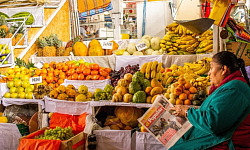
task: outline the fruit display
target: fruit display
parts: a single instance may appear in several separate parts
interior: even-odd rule
[[[67,140],[74,136],[73,131],[72,133],[72,128],[70,126],[65,128],[62,128],[57,126],[56,128],[52,129],[46,129],[43,134],[36,136],[34,139],[52,140],[59,140],[64,141],[62,140]]]
[[[51,98],[61,100],[74,101],[78,102],[91,101],[93,96],[92,92],[88,91],[88,87],[84,85],[79,86],[79,87],[76,91],[76,88],[72,85],[67,85],[67,87],[63,86],[65,85],[61,85],[55,89],[51,91],[50,90],[49,97]]]
[[[6,60],[4,61],[4,60],[7,56],[10,52],[11,54],[11,49],[10,51],[9,46],[7,46],[4,44],[0,44],[0,54],[1,52],[0,59],[0,63],[4,62],[3,63],[4,64],[8,64],[8,61]],[[2,49],[6,46],[5,50]]]
[[[111,84],[114,88],[117,84],[119,79],[124,78],[125,74],[129,73],[133,75],[135,72],[139,71],[139,64],[135,65],[128,65],[124,68],[125,67],[120,67],[122,68],[118,71],[112,70],[110,74],[111,80]]]
[[[37,84],[39,85],[35,85],[34,91],[33,96],[34,94],[35,99],[42,99],[45,97],[43,96],[49,95],[49,93],[53,90],[50,86],[41,84]]]
[[[165,52],[163,51],[165,50],[161,49],[160,44],[161,38],[157,37],[152,37],[148,35],[144,35],[141,39],[138,44],[143,42],[145,43],[147,48],[141,51],[138,51],[136,47],[137,44],[135,43],[129,43],[126,49],[124,49],[116,50],[115,53],[117,55],[161,55]]]
[[[37,41],[38,46],[37,53],[39,57],[42,56],[46,57],[61,56],[68,56],[69,54],[70,53],[66,51],[65,47],[62,46],[62,41],[58,39],[58,38],[56,34],[52,34],[49,36],[45,36],[41,38],[38,38]]]
[[[104,54],[104,50],[103,50],[101,45],[99,41],[95,39],[93,39],[89,44],[89,48],[88,52],[89,50],[88,55],[91,56],[103,56]]]
[[[64,79],[73,80],[99,80],[110,79],[109,73],[111,72],[111,68],[105,68],[101,67],[97,64],[94,64],[88,63],[83,60],[75,61],[74,59],[73,61],[69,61],[65,63],[59,62],[60,63],[52,62],[49,65],[48,63],[44,63],[43,68],[41,69],[36,68],[34,77],[38,76],[42,76],[43,82],[44,85],[48,85],[52,87],[52,88],[56,88],[65,81],[64,80]]]
[[[211,44],[213,44],[213,41],[206,41],[208,40],[212,40],[213,34],[214,33],[210,30],[205,31],[203,34],[199,35],[195,33],[194,33],[183,26],[178,24],[174,22],[165,27],[169,30],[160,42],[161,49],[163,49],[163,51],[167,51],[168,56],[169,55],[184,55],[195,54],[195,53],[199,54],[207,52],[211,52],[212,50]],[[210,46],[205,48],[204,46],[210,45]]]
[[[200,106],[207,96],[206,86],[203,86],[207,84],[205,83],[201,85],[200,84],[200,88],[197,86],[199,86],[198,84],[195,88],[191,83],[191,80],[190,82],[185,80],[184,78],[179,78],[178,81],[170,85],[164,95],[173,105],[189,105]],[[197,78],[198,80],[202,79],[203,81],[203,78]],[[208,82],[206,79],[205,82]],[[199,89],[198,91],[198,87]]]
[[[107,84],[104,89],[105,90],[103,90],[99,88],[95,89],[94,94],[94,99],[95,101],[104,100],[111,100],[112,98],[113,93],[114,89],[114,87],[109,84]]]
[[[191,71],[196,74],[199,75],[203,75],[209,72],[210,68],[210,66],[211,58],[204,57],[203,59],[196,62],[190,63],[184,63],[184,67],[187,71],[187,72]]]
[[[7,117],[3,116],[3,114],[4,113],[0,112],[0,123],[8,123],[8,121]]]
[[[143,73],[146,79],[151,79],[156,78],[160,80],[161,82],[162,78],[162,73],[164,70],[162,67],[162,62],[155,61],[153,62],[144,63],[141,68],[140,71],[141,72]]]
[[[12,80],[14,81],[8,81],[7,84],[8,89],[9,87],[9,92],[5,93],[4,96],[6,98],[14,98],[29,99],[33,99],[33,97],[34,85],[31,85],[29,81],[29,77],[28,75],[24,75],[19,78],[16,77]]]

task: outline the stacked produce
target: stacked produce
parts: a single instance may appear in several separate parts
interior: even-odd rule
[[[0,54],[1,52],[0,58],[0,62],[1,64],[3,60],[4,60],[11,51],[9,48],[9,47],[4,44],[0,44]],[[8,64],[8,62],[6,59],[3,63],[4,64]],[[5,50],[2,49],[6,46]]]
[[[59,140],[64,141],[62,140],[67,140],[74,136],[73,131],[72,133],[72,129],[70,126],[65,128],[64,129],[60,127],[57,127],[53,129],[46,129],[44,132],[44,134],[39,135],[34,138],[35,139],[51,140]]]
[[[124,75],[128,73],[132,74],[132,76],[135,72],[139,71],[139,64],[135,65],[128,65],[124,68],[125,67],[120,67],[122,68],[118,71],[112,70],[110,74],[111,78],[111,84],[114,88],[117,84],[119,79],[124,78]]]
[[[160,80],[160,81],[162,80],[162,76],[161,72],[165,70],[162,67],[162,62],[155,61],[153,62],[144,63],[141,68],[140,72],[144,74],[145,78],[150,79],[156,78]]]
[[[8,123],[8,121],[7,117],[3,116],[3,114],[4,113],[0,112],[0,123]]]
[[[202,102],[206,99],[207,95],[206,90],[201,87],[201,89],[199,90],[190,83],[183,78],[179,78],[177,82],[174,83],[169,86],[168,87],[167,91],[164,95],[165,97],[169,99],[170,102],[174,105],[189,105],[200,106]]]
[[[82,102],[87,101],[91,101],[93,96],[92,92],[88,91],[88,87],[84,85],[79,86],[79,87],[76,91],[76,88],[72,85],[67,85],[67,87],[63,86],[65,85],[60,85],[60,86],[53,90],[49,93],[49,97],[55,99],[62,100],[73,101]]]
[[[50,86],[41,84],[39,84],[35,86],[33,96],[34,94],[35,99],[42,99],[45,97],[43,96],[49,95],[49,93],[53,90]]]
[[[206,31],[200,35],[200,38],[198,39],[200,42],[200,43],[196,52],[198,55],[199,53],[212,52],[213,50],[213,32],[214,31],[208,30]]]
[[[190,63],[184,63],[184,67],[187,71],[188,72],[192,71],[194,73],[198,75],[203,75],[207,73],[208,73],[209,69],[210,71],[210,66],[211,58],[204,57],[203,59],[196,62]]]
[[[139,43],[143,43],[143,41],[146,45],[146,49],[142,50],[143,51],[138,51],[136,47],[137,43],[129,43],[129,44],[126,49],[123,49],[115,51],[115,54],[118,55],[162,55],[164,51],[163,50],[160,46],[160,42],[161,38],[157,37],[152,37],[148,35],[144,35],[140,41],[139,42]]]
[[[113,93],[114,89],[114,87],[109,84],[107,84],[104,89],[105,90],[103,90],[99,88],[95,89],[94,94],[94,99],[95,101],[104,100],[111,100],[112,98]]]

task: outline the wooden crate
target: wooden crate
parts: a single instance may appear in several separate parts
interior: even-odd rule
[[[82,132],[79,133],[68,140],[64,141],[61,141],[60,148],[60,150],[73,150],[73,146],[76,144],[81,142],[82,140],[83,142],[77,146],[74,150],[85,150],[85,145],[87,138],[87,134],[86,134]],[[26,136],[22,136],[24,137],[19,138],[19,142],[20,144],[21,140],[26,138]],[[43,130],[50,129],[47,127],[45,127],[40,130]]]
[[[250,44],[247,44],[247,45],[244,50],[243,54],[241,58],[245,61],[245,65],[248,66],[250,66]],[[240,42],[229,42],[228,44],[227,42],[226,48],[227,50],[235,54],[236,54],[237,51],[240,44]],[[244,45],[244,44],[243,42],[240,50],[241,51],[243,51]]]

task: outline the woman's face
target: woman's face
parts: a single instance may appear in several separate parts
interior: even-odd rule
[[[211,85],[218,86],[219,86],[222,81],[224,80],[225,76],[225,72],[222,70],[224,70],[223,66],[220,65],[214,61],[213,62],[213,58],[212,61],[210,63],[210,70],[208,74],[210,77],[210,79]]]

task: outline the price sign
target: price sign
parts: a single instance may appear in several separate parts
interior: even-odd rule
[[[42,83],[42,76],[38,76],[40,77],[33,77],[29,79],[30,84],[35,84]]]
[[[113,43],[111,42],[103,42],[102,44],[102,48],[105,49],[113,49]]]
[[[146,42],[142,42],[138,44],[137,43],[136,47],[138,51],[143,51],[141,50],[147,49],[147,47],[145,43]]]

